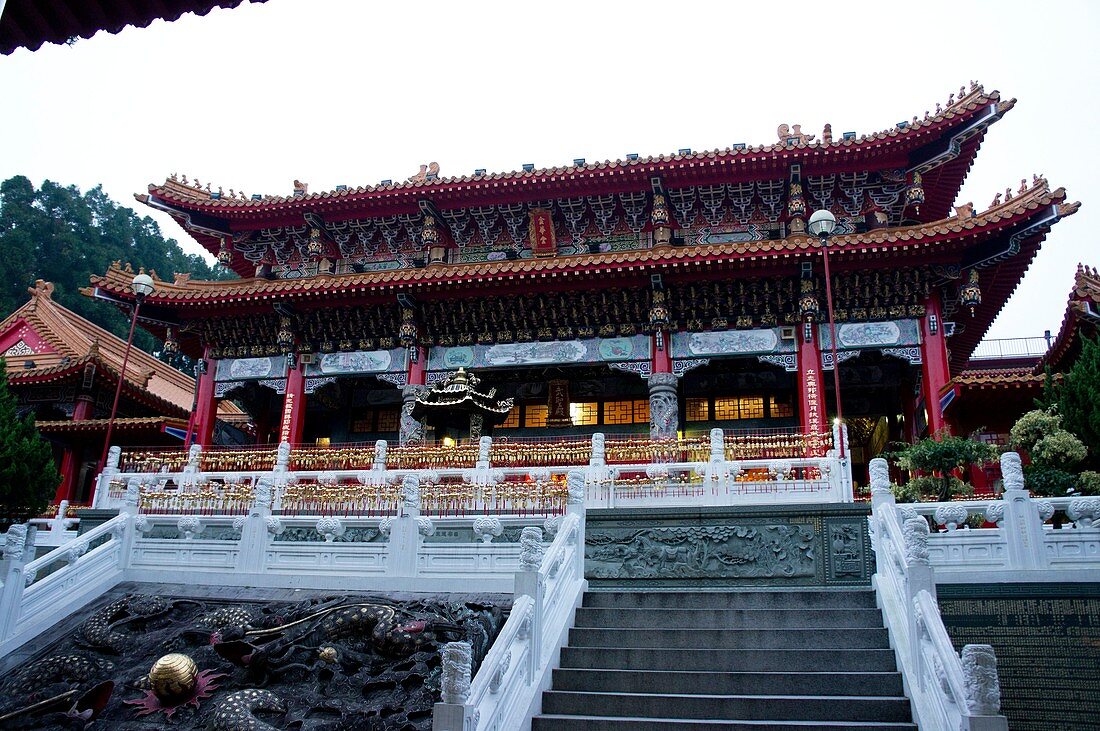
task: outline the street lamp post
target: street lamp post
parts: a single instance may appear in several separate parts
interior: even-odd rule
[[[140,273],[132,279],[131,287],[135,295],[135,303],[133,308],[130,328],[126,347],[108,423],[101,458],[99,462],[99,471],[102,472],[106,463],[122,388],[127,368],[140,307],[146,297],[154,291],[154,283],[152,278],[144,273]]]
[[[823,256],[826,290],[826,297],[830,334],[830,345],[833,367],[833,374],[837,421],[840,426],[838,430],[838,447],[840,459],[845,459],[845,440],[842,432],[843,422],[840,384],[839,363],[837,356],[837,341],[830,271],[828,241],[837,224],[835,216],[827,209],[816,210],[811,216],[807,226],[810,234],[819,237]]]

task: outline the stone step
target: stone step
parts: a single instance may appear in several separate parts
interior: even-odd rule
[[[897,670],[893,651],[886,649],[801,649],[797,650],[756,648],[732,650],[648,648],[579,647],[566,647],[562,649],[560,668],[584,669],[655,670],[682,670],[732,672],[893,672]]]
[[[910,722],[911,716],[908,699],[899,697],[837,696],[766,696],[600,693],[550,690],[543,695],[543,713],[551,715],[590,715],[606,717],[626,717],[688,719],[707,719],[724,718],[752,721],[761,720]]]
[[[635,629],[576,627],[570,630],[568,645],[574,647],[605,647],[628,648],[655,647],[685,649],[735,649],[747,647],[762,649],[795,649],[809,647],[820,649],[884,649],[889,647],[888,632],[883,628],[829,628],[777,630],[773,629],[739,629],[653,628]]]
[[[553,689],[567,691],[728,695],[762,695],[766,694],[819,696],[903,696],[902,676],[897,672],[861,672],[839,673],[830,671],[820,672],[710,672],[684,671],[568,669],[560,668],[553,671]]]
[[[838,731],[917,731],[917,725],[910,723],[800,721],[753,721],[692,719],[688,720],[654,719],[630,717],[599,717],[591,715],[576,716],[544,715],[533,718],[532,731],[620,731]]]
[[[576,610],[575,627],[668,628],[736,629],[883,628],[881,612],[876,609],[819,609],[797,610],[767,609],[663,609],[659,610],[610,607],[582,607]]]
[[[589,607],[643,608],[746,609],[824,609],[833,608],[856,609],[876,609],[875,594],[868,590],[838,591],[809,590],[801,591],[745,591],[698,591],[694,592],[672,591],[639,592],[635,591],[590,591],[585,593],[582,606]]]

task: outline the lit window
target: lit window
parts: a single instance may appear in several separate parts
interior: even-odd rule
[[[629,424],[634,423],[634,402],[630,401],[612,401],[603,403],[603,420],[605,424]]]
[[[529,404],[525,406],[524,422],[524,426],[529,428],[534,427],[545,427],[547,423],[548,410],[546,404]]]
[[[739,403],[739,399],[734,397],[729,398],[715,398],[714,405],[715,420],[736,420],[740,418]]]
[[[599,415],[598,403],[594,402],[575,402],[570,404],[570,415],[573,425],[577,426],[594,425],[598,423],[598,413]]]
[[[772,396],[769,402],[770,414],[772,418],[778,418],[793,417],[793,405],[788,401],[779,401],[776,397]]]
[[[634,423],[649,423],[650,419],[650,409],[649,400],[635,400],[633,410],[634,414]]]
[[[373,431],[373,419],[371,414],[371,417],[356,419],[351,422],[351,433],[368,433]]]
[[[378,421],[377,432],[395,432],[399,430],[400,410],[395,410],[378,411]]]
[[[508,414],[507,418],[500,424],[499,424],[497,428],[518,428],[520,424],[520,408],[518,405],[514,405]]]
[[[704,398],[688,398],[686,401],[686,421],[709,421],[709,408],[708,399]]]
[[[764,418],[764,398],[759,396],[739,398],[740,412],[741,419],[760,419]]]

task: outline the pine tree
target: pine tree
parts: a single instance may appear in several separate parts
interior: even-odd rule
[[[51,446],[35,429],[33,414],[21,419],[18,414],[16,398],[8,388],[5,363],[0,357],[0,520],[18,522],[41,513],[49,503],[61,479],[54,463]]]
[[[1071,369],[1066,373],[1058,390],[1058,409],[1063,421],[1063,427],[1077,436],[1089,450],[1087,465],[1094,467],[1100,466],[1100,340],[1086,337],[1082,339],[1082,346],[1079,356]]]

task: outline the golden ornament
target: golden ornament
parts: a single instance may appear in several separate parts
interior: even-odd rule
[[[162,657],[155,662],[150,671],[148,676],[150,684],[155,695],[163,702],[177,702],[188,698],[195,690],[197,681],[198,669],[194,661],[186,655],[178,653],[172,653]]]

